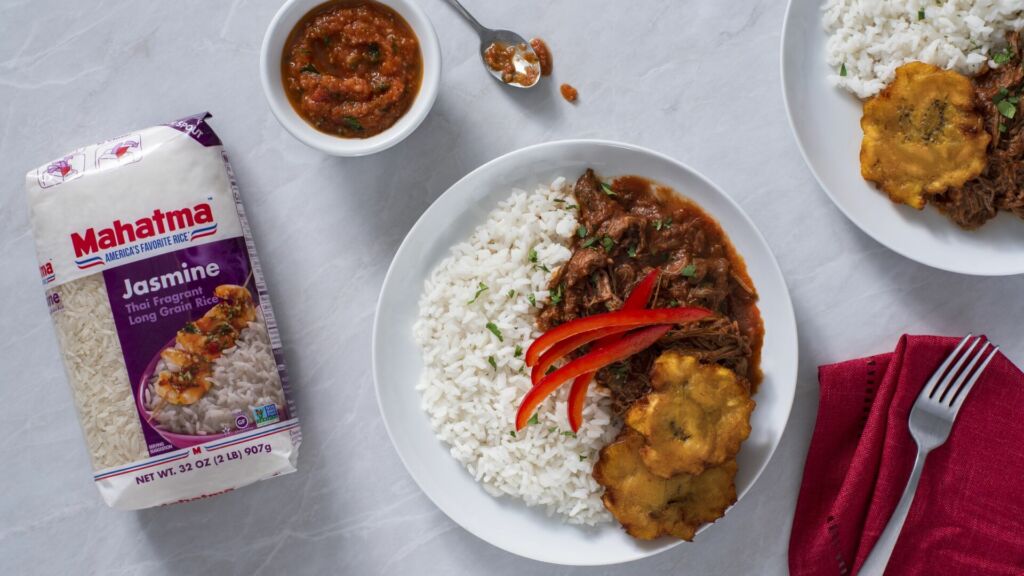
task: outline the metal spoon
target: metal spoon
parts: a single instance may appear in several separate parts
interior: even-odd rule
[[[521,36],[509,30],[493,30],[483,26],[462,6],[458,0],[447,0],[473,27],[477,32],[481,40],[480,51],[485,67],[491,75],[504,84],[519,88],[530,88],[536,85],[540,78],[540,65],[536,54],[528,41]],[[485,51],[495,43],[500,47],[514,47],[516,52],[512,59],[517,75],[532,70],[532,74],[526,76],[532,78],[532,82],[528,84],[515,81],[506,82],[502,77],[502,71],[493,69],[487,62]]]

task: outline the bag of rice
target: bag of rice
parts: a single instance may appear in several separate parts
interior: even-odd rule
[[[204,113],[76,150],[27,174],[27,187],[42,282],[94,470],[94,479],[105,502],[114,508],[137,509],[207,497],[295,470],[301,435],[290,396],[274,317],[236,184],[221,143],[206,121],[210,114]]]

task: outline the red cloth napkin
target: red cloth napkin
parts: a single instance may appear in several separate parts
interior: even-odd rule
[[[908,429],[909,411],[925,382],[960,339],[928,336],[904,336],[893,353],[819,367],[820,400],[817,420],[806,463],[790,540],[789,561],[792,576],[856,574],[895,508],[913,466],[917,449]],[[1024,575],[1024,375],[1001,354],[993,360],[964,403],[947,442],[929,455],[912,505],[885,574],[890,575]]]

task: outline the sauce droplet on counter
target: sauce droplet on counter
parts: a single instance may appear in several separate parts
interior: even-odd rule
[[[563,83],[560,87],[560,92],[562,96],[567,102],[574,103],[578,100],[578,90],[574,87],[567,83]]]

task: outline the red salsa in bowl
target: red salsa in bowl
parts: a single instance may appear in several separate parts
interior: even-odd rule
[[[409,110],[419,91],[423,73],[423,61],[418,38],[408,23],[394,9],[372,0],[333,0],[317,7],[300,19],[285,41],[281,65],[281,76],[288,99],[300,117],[321,132],[345,138],[367,138],[383,132],[393,125]]]

